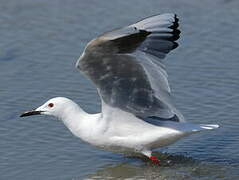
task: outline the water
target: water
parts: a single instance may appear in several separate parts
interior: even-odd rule
[[[239,85],[239,63],[238,59],[239,13],[239,2],[235,0],[167,1],[162,0],[100,1],[94,0],[90,1],[76,0],[67,1],[59,0],[43,1],[25,0],[0,0],[0,32],[1,36],[0,47],[0,140],[0,179],[8,180],[21,179],[30,180],[34,179],[55,180],[102,179],[193,179],[224,180],[239,179],[239,124],[238,117],[239,97],[238,93]],[[100,102],[95,89],[73,66],[87,42],[102,32],[132,23],[145,17],[164,12],[176,12],[180,18],[182,34],[179,41],[180,47],[167,56],[166,63],[175,103],[189,121],[197,123],[217,123],[221,125],[220,129],[191,136],[171,146],[159,150],[165,162],[171,160],[172,164],[156,167],[144,161],[98,150],[88,145],[84,144],[67,130],[62,123],[51,117],[40,116],[25,118],[19,118],[19,114],[26,110],[34,108],[41,104],[50,98],[58,96],[65,96],[74,100],[89,112],[96,112],[100,110]]]

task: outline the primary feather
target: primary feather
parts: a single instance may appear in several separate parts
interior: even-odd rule
[[[179,38],[180,31],[178,29],[178,17],[174,14],[162,14],[145,19],[129,26],[106,33],[91,41],[87,46],[83,54],[78,61],[76,65],[82,73],[86,75],[96,86],[103,102],[109,106],[119,108],[124,111],[132,113],[137,116],[143,118],[153,116],[170,119],[176,115],[179,117],[175,120],[184,121],[184,119],[180,112],[175,108],[170,99],[170,89],[164,64],[163,64],[162,60],[171,50],[175,49],[178,45],[175,41]]]

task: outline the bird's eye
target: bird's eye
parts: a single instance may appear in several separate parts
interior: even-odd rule
[[[49,103],[48,106],[49,107],[51,108],[55,105],[53,103]]]

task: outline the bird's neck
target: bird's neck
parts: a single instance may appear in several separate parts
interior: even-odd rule
[[[60,118],[66,126],[75,136],[80,137],[81,137],[83,140],[85,136],[89,136],[87,134],[89,133],[94,126],[93,124],[99,119],[100,115],[101,114],[90,114],[86,112],[78,106],[79,107],[69,109],[67,110],[66,111],[62,117]]]

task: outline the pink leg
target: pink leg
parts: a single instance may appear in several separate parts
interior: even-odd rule
[[[149,157],[153,164],[160,165],[160,160],[155,156],[151,156]]]

